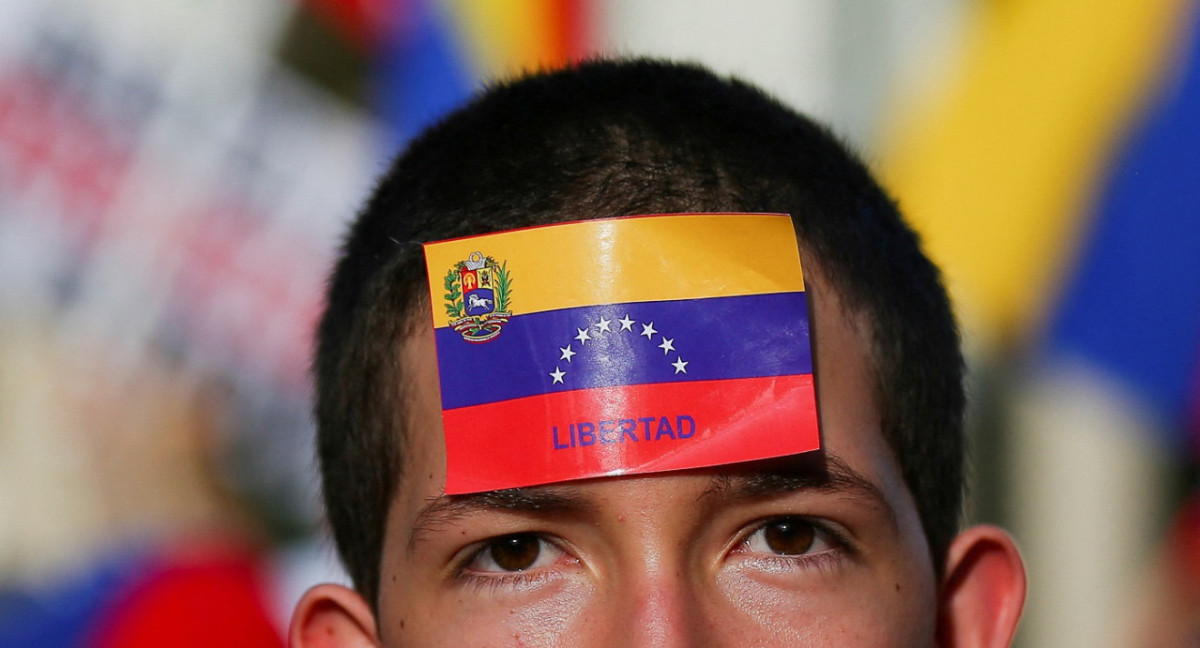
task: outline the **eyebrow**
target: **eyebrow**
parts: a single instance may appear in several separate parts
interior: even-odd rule
[[[823,452],[796,456],[770,461],[768,468],[738,473],[715,475],[708,489],[698,497],[701,502],[716,500],[738,501],[774,498],[801,491],[807,491],[844,496],[862,501],[887,513],[892,522],[896,523],[896,514],[880,487],[835,454]]]
[[[595,504],[570,489],[558,486],[553,492],[546,487],[528,487],[432,498],[417,514],[409,538],[408,546],[410,553],[423,537],[440,526],[451,522],[457,518],[482,511],[498,511],[553,516],[579,517],[595,512]]]
[[[896,524],[895,513],[879,487],[835,454],[823,452],[766,461],[767,465],[737,473],[714,475],[708,487],[698,498],[699,504],[714,501],[742,501],[774,498],[801,491],[807,491],[841,495],[865,501],[870,505],[885,511],[891,521]],[[565,517],[584,517],[597,511],[597,505],[572,488],[559,485],[540,487],[528,487],[431,498],[417,513],[408,540],[408,551],[413,551],[418,543],[439,527],[464,516],[485,511],[494,511]]]

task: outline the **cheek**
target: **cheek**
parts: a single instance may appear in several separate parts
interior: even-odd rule
[[[721,574],[717,583],[723,595],[747,626],[738,631],[744,636],[759,636],[770,640],[765,645],[800,645],[816,647],[854,646],[858,648],[910,648],[914,646],[932,646],[935,615],[934,598],[931,592],[919,591],[906,592],[904,585],[896,586],[905,579],[903,574],[874,574],[865,569],[851,575],[811,579],[802,584],[781,582],[769,577],[732,570]],[[909,590],[922,590],[926,588],[909,586]]]

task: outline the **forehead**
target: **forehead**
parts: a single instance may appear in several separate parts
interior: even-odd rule
[[[830,452],[851,469],[863,475],[885,495],[889,506],[902,516],[916,510],[892,452],[881,433],[874,367],[868,330],[823,279],[816,263],[806,263],[806,279],[811,307],[814,366],[824,451]],[[446,458],[441,424],[440,395],[435,344],[427,309],[418,309],[410,335],[400,351],[405,378],[403,387],[405,439],[401,478],[394,507],[413,515],[432,499],[445,494]]]

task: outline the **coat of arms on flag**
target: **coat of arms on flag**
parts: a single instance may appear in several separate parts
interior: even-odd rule
[[[450,319],[449,324],[466,341],[472,343],[482,343],[496,338],[511,315],[510,307],[512,291],[512,281],[505,264],[500,264],[491,256],[485,256],[479,251],[475,251],[450,269],[444,280],[446,312]]]

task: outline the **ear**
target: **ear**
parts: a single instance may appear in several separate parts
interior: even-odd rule
[[[357,592],[339,585],[323,584],[309,589],[299,602],[293,616],[289,633],[289,645],[293,648],[363,648],[380,646],[374,616],[368,604]]]
[[[1025,570],[1018,550],[1013,540],[1005,531],[993,526],[983,525],[969,528],[956,537],[949,549],[945,574],[939,597],[938,646],[945,648],[1005,648],[1009,646],[1015,633],[1025,598],[1026,584]]]

